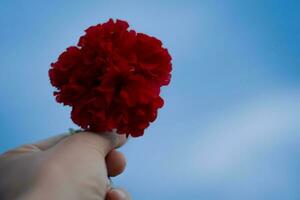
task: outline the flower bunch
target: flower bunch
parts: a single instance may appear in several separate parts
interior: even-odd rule
[[[129,30],[129,26],[127,22],[120,20],[113,21],[111,18],[108,22],[92,26],[85,30],[86,33],[79,40],[78,45],[69,47],[61,54],[56,62],[51,64],[49,75],[51,84],[58,89],[54,93],[58,102],[72,107],[71,118],[75,123],[84,129],[97,132],[108,131],[116,129],[118,133],[123,134],[131,135],[135,137],[143,135],[145,128],[157,118],[157,110],[163,106],[164,102],[160,95],[160,90],[161,86],[168,85],[171,77],[170,73],[172,68],[171,57],[167,49],[162,47],[161,41],[155,38],[142,33],[137,33],[133,30]]]

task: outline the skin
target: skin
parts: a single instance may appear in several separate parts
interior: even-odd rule
[[[125,190],[118,188],[112,188],[108,177],[116,176],[123,172],[125,168],[126,162],[124,155],[115,149],[123,145],[126,140],[125,136],[114,133],[105,133],[97,134],[88,132],[71,135],[67,134],[58,136],[33,144],[28,144],[6,152],[0,156],[0,200],[7,200],[71,200],[131,200],[130,196]]]

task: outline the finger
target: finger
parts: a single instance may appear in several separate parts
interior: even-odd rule
[[[105,151],[106,155],[112,150],[118,148],[122,146],[126,143],[127,139],[125,134],[119,134],[115,132],[117,131],[114,131],[110,132],[96,133],[101,137],[102,137],[105,142],[105,143],[103,147]]]
[[[26,144],[10,150],[4,153],[3,155],[7,156],[10,155],[15,155],[25,153],[33,152],[37,152],[45,150],[53,146],[70,135],[70,134],[65,133],[67,134],[62,134],[49,138],[33,144]]]
[[[62,134],[52,137],[49,138],[38,142],[33,144],[31,144],[41,150],[46,150],[52,147],[64,139],[72,135],[69,133],[65,133],[63,134]]]
[[[126,140],[126,136],[124,135],[117,134],[116,132],[106,132],[100,133],[87,132],[83,132],[70,136],[67,140],[63,141],[61,145],[67,146],[73,149],[80,147],[82,151],[84,149],[88,151],[89,149],[96,150],[100,153],[105,157],[112,150],[121,146],[125,144]]]
[[[37,152],[41,151],[40,149],[35,146],[30,144],[25,144],[27,145],[23,145],[19,147],[9,150],[5,152],[1,155],[3,157],[17,155],[30,152]]]
[[[131,198],[128,192],[123,189],[119,188],[116,188],[112,189],[108,191],[106,196],[106,200],[131,200]]]
[[[126,166],[126,160],[124,154],[116,150],[113,150],[109,152],[106,158],[106,164],[107,168],[108,176],[113,177],[118,175],[122,173],[124,170]]]

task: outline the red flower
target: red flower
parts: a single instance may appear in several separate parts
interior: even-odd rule
[[[131,135],[135,137],[143,135],[145,128],[157,118],[157,110],[163,106],[163,100],[160,96],[160,87],[169,84],[171,75],[170,74],[172,68],[170,56],[167,49],[163,48],[160,40],[142,33],[137,33],[133,30],[128,30],[129,26],[127,22],[119,20],[113,21],[111,18],[108,22],[89,27],[85,32],[87,33],[80,38],[78,45],[67,48],[59,57],[57,62],[51,64],[51,68],[49,72],[51,83],[57,90],[54,94],[58,102],[72,107],[71,117],[74,122],[84,129],[97,132],[108,131],[116,129],[118,133],[123,134]]]

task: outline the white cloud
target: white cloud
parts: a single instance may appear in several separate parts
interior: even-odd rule
[[[192,167],[192,171],[204,178],[211,179],[222,177],[234,172],[242,164],[246,162],[250,162],[259,155],[266,152],[279,142],[285,139],[293,139],[292,131],[299,130],[300,135],[300,95],[295,91],[288,91],[274,93],[270,95],[256,98],[249,103],[238,106],[231,111],[225,112],[212,122],[209,125],[205,130],[200,130],[205,136],[196,140],[192,147],[189,160]]]

